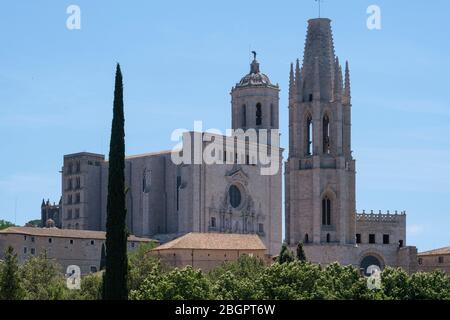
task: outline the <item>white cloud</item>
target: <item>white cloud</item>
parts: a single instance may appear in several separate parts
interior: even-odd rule
[[[407,235],[410,236],[416,236],[420,235],[425,231],[425,227],[422,225],[417,224],[413,225],[407,226]]]

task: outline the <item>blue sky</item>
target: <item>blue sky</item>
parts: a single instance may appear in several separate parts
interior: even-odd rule
[[[132,154],[171,148],[170,134],[174,128],[192,128],[194,120],[202,120],[206,128],[227,129],[230,124],[230,89],[249,69],[249,48],[257,51],[262,70],[281,86],[280,115],[283,147],[287,147],[287,87],[290,62],[302,57],[308,18],[317,17],[317,5],[313,0],[263,1],[90,1],[86,0],[58,1],[43,0],[33,1],[16,0],[2,3],[0,13],[0,146],[0,218],[23,223],[38,216],[42,197],[57,201],[60,195],[60,170],[64,154],[81,151],[107,153],[110,126],[115,62],[120,61],[124,73],[127,153]],[[325,0],[321,14],[332,19],[336,51],[342,61],[350,60],[353,100],[353,149],[357,164],[357,210],[406,210],[408,214],[408,242],[423,250],[450,245],[450,109],[448,97],[450,78],[450,50],[448,17],[450,3],[444,0],[430,1]],[[366,9],[372,3],[381,7],[383,29],[370,31],[366,26]],[[68,30],[66,9],[72,3],[81,7],[81,30]]]

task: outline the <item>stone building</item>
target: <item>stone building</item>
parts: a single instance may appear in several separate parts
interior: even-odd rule
[[[138,236],[158,238],[164,242],[188,233],[230,233],[259,235],[271,256],[279,252],[282,237],[281,192],[281,163],[283,150],[279,146],[279,87],[271,82],[268,76],[262,73],[255,55],[249,71],[231,90],[232,129],[244,131],[244,143],[229,151],[226,136],[197,132],[187,132],[182,137],[182,151],[164,151],[126,157],[127,224],[130,231]],[[345,63],[344,70],[335,53],[330,19],[321,18],[309,20],[303,60],[291,65],[289,87],[289,156],[285,165],[285,240],[294,248],[300,241],[305,243],[305,250],[309,261],[325,264],[336,261],[365,269],[372,264],[382,268],[386,265],[401,266],[411,272],[417,269],[416,248],[406,245],[406,212],[368,213],[356,213],[356,166],[351,147],[351,112],[352,106],[349,64]],[[103,155],[83,152],[64,156],[62,172],[62,227],[69,229],[105,230],[108,164]],[[276,174],[260,174],[266,166],[253,159],[254,150],[266,146],[268,153],[278,162]],[[218,162],[211,164],[203,159],[196,148],[207,151],[218,140],[226,147],[213,153]],[[252,130],[258,134],[258,140],[247,141],[247,133]],[[184,161],[177,163],[172,160],[181,157]],[[268,132],[267,140],[259,135]]]
[[[61,228],[62,224],[61,209],[61,198],[58,204],[54,203],[53,204],[48,200],[45,202],[44,198],[42,201],[41,208],[41,225],[42,227],[46,226],[46,225],[49,220],[53,221],[55,227],[60,228]]]
[[[19,263],[23,263],[29,257],[41,255],[45,251],[49,259],[53,259],[62,266],[64,273],[69,265],[76,265],[80,267],[82,274],[85,274],[99,271],[100,265],[102,245],[106,242],[105,232],[98,231],[72,230],[53,228],[11,227],[0,231],[0,258],[1,260],[8,246],[12,246],[15,252],[18,256]],[[128,250],[131,251],[135,249],[142,243],[147,243],[155,240],[140,238],[131,235],[128,239]]]
[[[345,264],[352,264],[366,270],[369,265],[376,265],[382,268],[386,265],[401,266],[410,272],[416,269],[416,247],[406,247],[406,213],[356,214],[355,173],[355,160],[352,155],[351,142],[351,112],[352,108],[349,63],[345,62],[345,71],[343,76],[341,63],[335,53],[330,19],[323,18],[309,20],[302,67],[298,59],[295,67],[291,64],[289,88],[289,156],[285,166],[285,209],[286,241],[294,247],[300,241],[305,242],[305,253],[311,261],[325,264],[335,261]]]
[[[227,147],[227,136],[213,135],[207,139],[208,133],[194,132],[185,132],[182,137],[182,151],[164,151],[126,157],[127,213],[127,226],[133,234],[167,240],[191,232],[217,232],[249,234],[259,234],[270,253],[275,254],[279,251],[282,239],[281,193],[282,151],[279,147],[279,136],[277,131],[279,127],[279,87],[271,83],[268,76],[262,73],[255,55],[248,74],[243,77],[231,90],[232,104],[232,129],[238,130],[235,137],[242,133],[242,144],[234,143],[231,149]],[[62,171],[62,227],[68,229],[105,230],[106,220],[108,165],[104,155],[82,152],[64,156]],[[266,164],[260,163],[255,156],[262,145],[266,146],[268,154],[275,158],[276,174],[266,175],[261,173]],[[224,142],[222,150],[215,152],[218,162],[212,164],[206,163],[200,153],[200,162],[196,161],[199,155],[197,147],[204,151],[219,139]],[[253,129],[257,136],[265,129],[268,138],[259,142],[249,139],[248,129]],[[183,162],[176,164],[171,158],[183,155]],[[269,138],[273,134],[277,138],[274,145]]]
[[[160,258],[162,262],[172,267],[183,267],[188,265],[206,272],[228,261],[236,261],[240,256],[245,255],[258,258],[263,261],[267,261],[267,249],[259,237],[254,234],[236,234],[214,233],[189,233],[158,247],[150,251],[148,255]]]
[[[436,270],[445,272],[448,275],[450,275],[450,247],[446,247],[418,253],[418,270],[425,272],[431,272]]]

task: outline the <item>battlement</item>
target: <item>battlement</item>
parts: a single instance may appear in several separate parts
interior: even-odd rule
[[[406,211],[402,211],[398,212],[397,210],[392,213],[388,210],[385,214],[380,209],[377,214],[372,210],[368,214],[364,209],[362,213],[356,213],[356,220],[359,222],[400,222],[406,218]]]

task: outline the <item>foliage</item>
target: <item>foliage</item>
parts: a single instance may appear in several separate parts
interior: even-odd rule
[[[81,289],[77,291],[74,290],[75,295],[73,299],[82,300],[98,300],[102,298],[102,282],[103,278],[101,272],[90,274],[82,277],[81,282]]]
[[[21,268],[20,271],[22,282],[22,286],[25,292],[25,300],[59,300],[67,298],[69,292],[65,284],[64,276],[61,271],[61,268],[54,260],[48,259],[45,252],[37,257],[30,257]]]
[[[280,264],[292,262],[296,259],[295,258],[293,253],[290,249],[286,243],[283,243],[278,259],[278,261]]]
[[[128,254],[129,265],[128,284],[129,290],[134,290],[138,289],[143,282],[146,276],[151,273],[155,266],[157,270],[162,270],[159,262],[155,257],[150,257],[147,253],[152,249],[156,247],[156,243],[152,242],[140,244],[137,249],[133,251]]]
[[[17,254],[14,254],[13,248],[10,245],[5,252],[5,258],[4,262],[0,266],[0,300],[17,300],[22,298],[23,292],[20,283],[19,268],[17,260]]]
[[[306,256],[304,249],[303,244],[302,242],[299,242],[297,246],[297,252],[296,258],[300,261],[305,262],[307,261]]]
[[[126,216],[125,193],[125,142],[123,96],[123,85],[121,69],[119,64],[117,64],[116,72],[113,111],[109,156],[108,184],[107,207],[106,238],[106,266],[104,277],[103,298],[109,300],[125,300],[128,298],[127,275],[128,270],[127,243]]]
[[[170,269],[163,267],[160,261],[146,254],[153,244],[144,244],[128,254],[129,266],[129,298],[139,300],[191,300],[196,299],[265,300],[269,299],[280,300],[305,299],[350,300],[380,299],[387,300],[450,300],[450,277],[441,272],[421,273],[408,274],[400,268],[385,268],[381,275],[381,288],[374,290],[367,289],[367,277],[361,276],[359,270],[351,266],[344,266],[334,263],[322,268],[322,266],[298,260],[281,263],[277,262],[267,267],[260,259],[244,255],[235,261],[227,262],[207,273],[189,267]],[[66,288],[64,275],[60,272],[61,267],[52,260],[48,259],[44,253],[37,257],[31,257],[22,266],[18,266],[14,255],[10,250],[4,261],[0,263],[0,293],[2,298],[50,300],[55,299],[68,299],[91,300],[102,299],[102,272],[83,276],[81,283],[81,290],[70,290]],[[12,280],[13,286],[7,283]],[[5,292],[17,292],[5,294]]]
[[[7,229],[5,228],[16,226],[13,223],[5,220],[0,220],[0,230]]]
[[[211,291],[211,285],[209,281],[200,270],[194,270],[190,265],[182,269],[175,268],[169,272],[165,273],[158,272],[156,266],[149,275],[145,279],[140,288],[131,292],[131,298],[139,300],[203,300],[212,298]]]
[[[367,283],[366,278],[361,277],[357,269],[351,266],[342,266],[337,263],[332,263],[325,268],[321,273],[321,275],[316,284],[315,293],[316,291],[317,298],[332,300],[345,300],[354,299],[358,300],[370,298],[370,293],[367,288]]]
[[[104,270],[106,266],[106,250],[105,243],[102,243],[101,252],[100,265],[99,267],[100,271]]]
[[[42,223],[43,222],[39,219],[34,219],[36,220],[31,220],[26,223],[27,226],[39,227],[43,226],[41,225]]]
[[[257,280],[261,275],[265,269],[263,261],[258,258],[251,257],[246,255],[241,255],[237,261],[227,262],[211,271],[208,276],[213,285],[212,286],[213,295],[216,299],[233,300],[240,300],[238,299],[248,300],[255,299],[257,290]]]
[[[293,262],[275,263],[271,266],[265,269],[265,270],[258,281],[259,289],[257,296],[258,299],[285,300],[312,299],[316,297],[315,287],[321,273],[319,266],[294,260]]]

